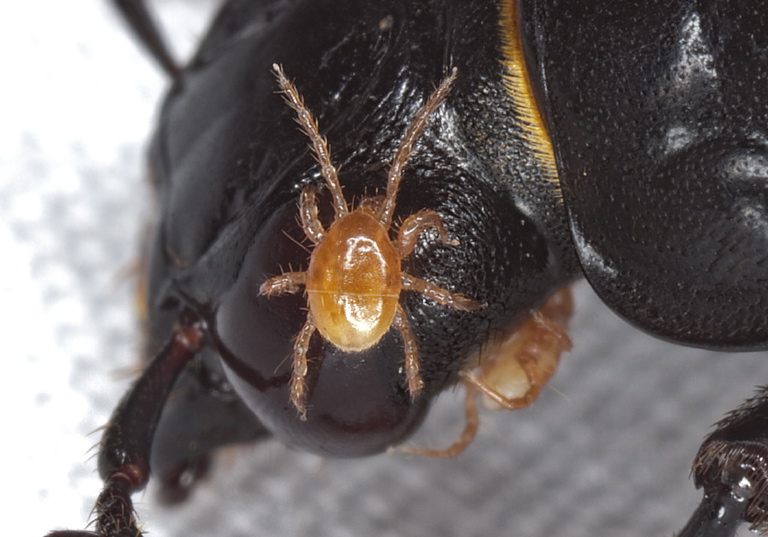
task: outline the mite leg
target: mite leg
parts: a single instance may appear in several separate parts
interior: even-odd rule
[[[419,236],[428,228],[432,228],[436,230],[443,244],[454,246],[459,246],[458,240],[450,240],[441,217],[436,211],[424,209],[408,217],[399,228],[397,240],[395,246],[399,256],[403,259],[412,253]]]
[[[134,33],[153,58],[171,78],[177,78],[180,72],[180,68],[172,56],[162,36],[154,19],[148,10],[144,0],[112,0]]]
[[[301,420],[306,420],[307,416],[306,401],[306,376],[308,372],[308,364],[307,355],[311,338],[316,329],[311,313],[308,313],[306,322],[297,336],[294,346],[294,352],[292,368],[292,374],[290,382],[290,397],[291,401],[298,412]]]
[[[717,429],[704,440],[694,461],[692,471],[696,488],[704,488],[704,498],[678,537],[733,537],[741,523],[749,523],[752,531],[764,533],[768,528],[768,387],[761,387],[754,396],[717,423]]]
[[[571,349],[571,341],[565,331],[572,312],[572,301],[570,290],[566,288],[556,293],[536,312],[522,324],[502,334],[497,341],[489,343],[478,358],[477,374],[470,369],[459,372],[462,379],[485,395],[485,403],[487,407],[513,410],[530,406],[538,397],[542,388],[556,371],[561,354]]]
[[[452,457],[461,453],[473,441],[479,426],[479,418],[476,405],[476,396],[484,394],[487,407],[491,401],[498,408],[515,409],[530,406],[537,397],[541,388],[555,371],[561,352],[570,349],[570,339],[564,332],[572,311],[571,291],[565,288],[556,293],[528,320],[497,341],[488,344],[480,356],[469,362],[480,361],[479,376],[468,370],[459,372],[466,390],[465,410],[466,422],[459,439],[445,449],[431,449],[407,446],[396,449],[410,454],[437,457]]]
[[[412,455],[442,458],[451,458],[459,455],[469,446],[476,436],[479,426],[479,415],[476,402],[477,393],[473,386],[465,383],[466,392],[465,397],[465,425],[458,440],[446,448],[424,448],[416,446],[401,446],[393,449],[397,451]]]
[[[348,213],[348,208],[338,178],[336,169],[331,162],[330,151],[327,141],[320,133],[317,122],[310,110],[306,107],[301,96],[293,83],[288,80],[280,66],[274,63],[272,67],[285,98],[285,102],[297,113],[297,121],[304,133],[309,137],[315,157],[320,165],[322,174],[333,196],[333,202],[336,219]]]
[[[402,273],[401,278],[403,289],[419,292],[428,298],[442,305],[449,306],[455,309],[463,311],[475,311],[485,306],[476,301],[467,298],[459,294],[452,293],[426,280],[412,276],[406,273]]]
[[[200,350],[203,337],[203,329],[200,322],[187,311],[170,341],[150,363],[142,375],[124,397],[114,412],[106,429],[100,445],[98,468],[105,485],[98,498],[94,509],[96,514],[96,531],[52,531],[47,537],[81,537],[88,536],[111,537],[136,537],[141,535],[134,513],[131,495],[145,487],[149,478],[149,461],[151,447],[156,425],[175,380],[184,367]]]
[[[324,234],[324,230],[318,216],[318,209],[316,201],[316,193],[313,186],[308,186],[301,192],[299,211],[303,231],[309,240],[314,244],[318,244],[322,239]]]
[[[295,294],[305,285],[306,277],[306,272],[286,272],[278,276],[273,277],[262,283],[259,290],[259,294],[264,295],[271,296],[283,294]]]
[[[417,398],[423,387],[423,381],[420,376],[419,369],[419,362],[417,344],[406,315],[401,305],[398,304],[394,321],[394,325],[400,332],[403,342],[405,358],[405,372],[408,389],[412,398]]]
[[[451,87],[457,76],[457,69],[453,68],[450,75],[444,79],[433,93],[406,130],[396,152],[388,174],[385,200],[379,215],[379,220],[386,228],[390,227],[395,206],[396,196],[403,170],[411,154],[414,144],[427,124],[430,117],[439,107],[449,92]]]

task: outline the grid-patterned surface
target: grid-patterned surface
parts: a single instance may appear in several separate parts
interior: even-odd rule
[[[4,517],[6,534],[37,536],[54,527],[80,528],[100,487],[87,451],[99,435],[84,436],[104,423],[127,382],[114,372],[135,365],[136,333],[131,310],[131,267],[148,198],[142,179],[144,145],[164,82],[126,35],[104,1],[81,0],[77,6],[56,0],[28,0],[0,6],[0,48],[4,53],[2,98],[0,102],[0,225],[2,332],[10,371],[0,395],[7,435],[3,446],[5,506],[14,515]],[[172,510],[157,508],[151,491],[136,499],[146,528],[156,537],[233,536],[452,536],[512,535],[521,537],[618,535],[663,536],[680,528],[699,497],[687,479],[688,465],[709,425],[768,379],[765,354],[726,356],[670,346],[635,331],[606,310],[582,283],[577,292],[578,308],[572,334],[576,348],[532,410],[484,415],[482,434],[469,451],[454,461],[426,460],[390,455],[352,461],[327,461],[287,450],[273,441],[220,459],[219,467],[188,504]],[[426,443],[449,439],[461,425],[461,398],[445,396],[416,441]],[[155,2],[170,15],[174,33],[188,40],[197,33],[180,23],[189,19],[204,20],[210,0]]]

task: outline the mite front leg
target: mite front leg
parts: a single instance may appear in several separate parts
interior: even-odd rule
[[[412,398],[416,398],[420,393],[424,384],[419,372],[419,361],[417,344],[406,315],[401,305],[398,304],[394,320],[394,324],[402,336],[405,358],[405,372],[408,389]]]
[[[306,399],[306,376],[308,372],[308,364],[307,355],[311,338],[316,329],[311,313],[308,313],[306,322],[297,336],[294,346],[294,351],[292,369],[292,374],[290,382],[290,399],[299,414],[300,419],[304,422],[307,418]]]
[[[316,190],[312,185],[305,187],[301,194],[299,209],[302,227],[308,239],[315,245],[321,241],[324,235],[324,229],[318,217],[318,209],[316,201]]]
[[[183,317],[171,340],[152,361],[115,410],[106,429],[100,445],[98,468],[105,485],[94,507],[96,515],[96,531],[56,531],[49,533],[47,537],[137,537],[143,535],[138,528],[130,495],[146,487],[150,472],[149,462],[152,443],[157,423],[168,396],[178,375],[201,348],[204,334],[202,326],[195,316],[188,312]]]
[[[289,81],[283,71],[281,66],[273,64],[273,69],[286,102],[297,114],[296,119],[302,130],[310,138],[313,153],[321,168],[321,172],[333,197],[333,203],[336,219],[348,214],[349,210],[339,182],[336,168],[332,164],[330,156],[330,149],[326,139],[320,134],[317,122],[311,111],[307,108],[301,96],[293,83]]]
[[[426,280],[404,273],[402,273],[401,278],[403,289],[419,292],[428,298],[442,305],[448,306],[461,311],[475,311],[485,306],[474,300],[465,297],[459,294],[453,293]]]
[[[386,228],[390,227],[395,206],[397,192],[402,178],[402,172],[411,154],[414,144],[427,124],[430,117],[439,107],[448,94],[453,83],[457,76],[457,70],[454,66],[450,75],[446,77],[432,94],[404,133],[395,155],[387,177],[386,197],[379,214],[379,220]]]
[[[287,272],[269,279],[260,285],[259,295],[264,295],[271,296],[283,294],[295,294],[305,285],[306,279],[306,272]]]
[[[399,255],[402,259],[411,254],[419,237],[426,229],[431,228],[436,230],[443,244],[454,246],[459,246],[459,241],[455,239],[449,239],[442,217],[436,211],[425,209],[408,217],[399,228],[397,240],[395,246]]]

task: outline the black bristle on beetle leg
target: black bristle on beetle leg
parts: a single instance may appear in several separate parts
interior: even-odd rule
[[[743,522],[749,523],[752,530],[761,531],[768,529],[768,420],[768,387],[761,387],[754,396],[717,423],[717,429],[704,440],[694,461],[692,470],[697,488],[704,488],[704,498],[679,537],[729,537],[735,535],[738,526]]]
[[[131,495],[145,487],[149,479],[150,469],[149,462],[152,443],[156,426],[168,396],[178,375],[199,350],[202,344],[204,334],[202,324],[195,315],[187,311],[183,315],[169,342],[150,363],[142,375],[133,385],[114,411],[100,444],[99,461],[99,472],[105,484],[95,504],[96,531],[56,531],[49,533],[47,537],[137,537],[143,534],[138,527],[132,504]]]

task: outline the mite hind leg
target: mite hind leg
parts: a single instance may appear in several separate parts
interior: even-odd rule
[[[395,447],[391,450],[405,453],[410,455],[441,458],[449,458],[457,456],[463,452],[473,441],[478,431],[480,422],[476,399],[477,397],[477,391],[471,386],[465,383],[465,425],[457,440],[446,448],[430,448],[408,445]]]
[[[394,320],[394,324],[402,336],[405,358],[405,371],[407,386],[412,399],[416,398],[420,393],[424,384],[419,372],[420,367],[419,362],[417,345],[405,312],[400,304],[398,304]]]
[[[299,416],[302,421],[307,419],[306,397],[307,397],[306,377],[308,372],[308,363],[307,356],[311,339],[316,329],[311,313],[308,313],[306,322],[297,336],[295,341],[292,368],[292,373],[290,383],[290,399],[299,414]]]

